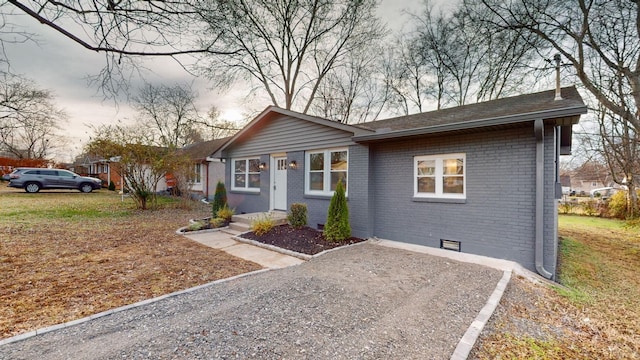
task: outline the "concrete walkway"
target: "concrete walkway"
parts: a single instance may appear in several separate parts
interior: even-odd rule
[[[304,260],[271,250],[240,242],[232,238],[241,233],[234,230],[225,230],[223,231],[205,232],[194,234],[184,235],[190,239],[210,247],[224,251],[234,256],[250,261],[254,262],[266,268],[282,268],[303,263]]]

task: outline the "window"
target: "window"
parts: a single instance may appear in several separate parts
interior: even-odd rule
[[[462,199],[466,198],[465,158],[465,154],[444,154],[446,155],[424,156],[418,156],[414,158],[414,197],[437,198],[447,198]]]
[[[58,176],[62,177],[73,178],[74,176],[74,174],[70,173],[70,172],[58,170],[57,173]]]
[[[260,190],[260,158],[246,158],[244,159],[233,159],[232,164],[232,174],[233,178],[232,183],[232,189],[239,190],[256,191],[256,192]]]
[[[200,163],[196,163],[195,165],[194,163],[194,170],[192,182],[196,184],[200,184],[202,182],[201,173],[201,165]]]
[[[332,195],[339,181],[342,181],[346,191],[347,187],[348,161],[348,151],[345,149],[334,149],[332,150],[312,151],[306,152],[306,186],[305,191],[307,194],[324,195]]]

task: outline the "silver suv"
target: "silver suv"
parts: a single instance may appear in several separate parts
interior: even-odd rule
[[[68,170],[56,169],[34,168],[16,168],[9,176],[9,187],[24,188],[26,192],[32,193],[36,193],[43,189],[77,189],[84,193],[88,193],[96,189],[100,189],[102,184],[100,179],[80,176]]]

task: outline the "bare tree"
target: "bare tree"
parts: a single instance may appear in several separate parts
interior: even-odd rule
[[[530,65],[535,55],[535,48],[530,45],[538,39],[524,32],[500,31],[487,26],[486,17],[496,16],[485,8],[466,0],[459,7],[447,12],[439,11],[427,2],[422,13],[414,17],[415,29],[410,35],[410,42],[421,58],[419,64],[427,68],[422,72],[430,73],[432,78],[433,98],[439,108],[449,105],[463,105],[467,103],[489,100],[521,91],[531,73]]]
[[[240,78],[254,83],[253,90],[265,94],[273,104],[288,109],[308,112],[324,79],[332,70],[343,63],[350,52],[367,47],[371,41],[383,37],[384,29],[375,14],[377,0],[347,0],[340,2],[329,0],[245,0],[211,1],[187,0],[178,2],[118,0],[99,0],[88,2],[64,2],[49,0],[6,0],[12,5],[89,50],[104,52],[107,58],[106,66],[95,79],[107,93],[118,94],[139,68],[136,60],[141,56],[169,56],[179,61],[187,69],[207,73],[219,86],[231,84]],[[196,56],[201,60],[195,69],[187,65],[185,56]]]
[[[6,48],[7,45],[12,44],[21,44],[34,41],[33,35],[10,21],[13,15],[13,11],[4,11],[0,10],[0,75],[5,76],[10,74],[14,74],[11,68]],[[0,6],[4,5],[2,2]]]
[[[197,95],[190,86],[185,85],[163,86],[154,86],[150,84],[146,84],[134,99],[133,106],[142,122],[154,137],[153,143],[158,146],[179,148],[202,139],[201,129],[199,128],[200,120],[195,104]]]
[[[610,174],[610,179],[615,183],[627,188],[627,201],[626,218],[634,218],[639,215],[637,189],[637,178],[640,174],[640,142],[637,131],[627,122],[619,118],[604,106],[601,104],[594,110],[597,115],[597,126],[596,133],[584,133],[581,137],[582,146],[591,154],[591,158],[602,159],[603,165],[593,172],[600,174]],[[598,180],[603,175],[591,177]]]
[[[0,80],[0,150],[11,154],[20,159],[44,159],[54,147],[57,129],[66,116],[64,112],[56,107],[53,102],[53,95],[47,90],[38,89],[32,82],[26,79],[5,74]]]
[[[539,51],[547,53],[556,52],[560,53],[576,71],[576,76],[599,103],[620,119],[628,123],[636,130],[640,130],[640,115],[637,108],[640,103],[640,3],[636,0],[612,0],[608,1],[588,0],[514,0],[510,1],[488,0],[478,0],[496,16],[487,19],[496,27],[520,33],[526,32],[535,36],[543,42],[535,46]],[[618,83],[613,87],[625,90],[621,92],[611,90],[611,78]]]
[[[204,26],[198,0],[172,1],[100,0],[90,1],[18,0],[8,0],[2,4],[5,9],[13,8],[25,13],[40,23],[56,31],[86,49],[105,54],[105,67],[93,79],[106,95],[114,95],[128,89],[128,81],[140,71],[139,57],[150,56],[170,57],[180,62],[184,56],[202,53],[232,53],[237,50],[218,47],[218,39],[223,29],[208,33],[207,37],[185,36],[185,34],[199,34]]]
[[[237,132],[245,125],[245,122],[241,122],[237,123],[232,121],[222,119],[218,110],[215,106],[210,108],[205,119],[200,122],[204,129],[209,139],[218,139],[234,135]]]
[[[312,110],[314,114],[343,123],[360,123],[377,119],[388,100],[388,89],[385,84],[380,67],[379,55],[370,51],[351,52],[346,63],[336,68],[326,76],[325,80],[319,87]]]
[[[239,49],[232,54],[211,57],[204,64],[204,69],[218,85],[230,84],[240,77],[257,85],[255,89],[262,89],[274,105],[307,113],[311,108],[318,91],[326,77],[336,68],[348,62],[348,55],[368,46],[371,42],[382,37],[384,29],[374,13],[377,5],[375,0],[350,0],[339,2],[328,0],[235,0],[222,2],[210,2],[211,7],[206,10],[206,16],[211,25],[210,29],[215,34],[220,27],[226,29],[219,40],[224,49]]]
[[[425,58],[420,50],[416,45],[416,40],[401,36],[395,41],[396,45],[389,49],[384,59],[384,72],[385,82],[390,93],[388,107],[393,111],[407,116],[412,113],[425,111],[434,98],[437,105],[437,110],[441,108],[444,95],[444,75],[441,68],[427,62],[434,59]]]

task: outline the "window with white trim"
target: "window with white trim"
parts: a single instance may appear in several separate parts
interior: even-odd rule
[[[260,189],[260,158],[244,158],[240,159],[232,159],[232,190],[259,191]]]
[[[465,174],[466,168],[466,157],[464,153],[458,153],[456,154],[446,154],[440,155],[418,156],[414,157],[414,196],[428,198],[441,198],[466,199],[466,178]]]
[[[306,181],[305,188],[305,193],[312,195],[332,195],[339,181],[342,181],[346,191],[347,187],[348,163],[348,149],[328,149],[326,150],[308,151],[305,155],[305,177]]]
[[[202,168],[200,163],[195,163],[194,166],[194,171],[193,176],[192,183],[196,184],[200,184],[202,181]]]

